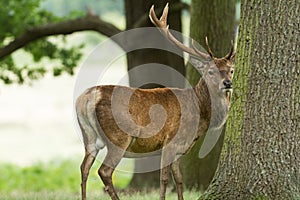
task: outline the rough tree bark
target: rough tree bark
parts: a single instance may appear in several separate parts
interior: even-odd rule
[[[191,8],[190,37],[196,40],[205,48],[205,37],[208,37],[210,46],[216,57],[222,57],[228,53],[231,46],[230,41],[234,39],[235,21],[235,0],[231,0],[225,1],[221,0],[203,1],[193,0]],[[181,169],[184,179],[184,184],[189,188],[197,188],[204,190],[208,186],[214,175],[218,162],[223,142],[224,134],[222,134],[214,148],[205,158],[201,159],[198,158],[199,150],[204,138],[204,136],[199,140],[187,155],[181,158]],[[191,84],[196,84],[200,77],[197,71],[188,65],[187,77]]]
[[[264,199],[300,199],[300,193],[300,111],[300,68],[299,64],[300,56],[299,48],[300,6],[299,0],[284,1],[242,0],[241,17],[237,52],[236,73],[234,79],[234,94],[225,136],[225,141],[219,166],[213,181],[206,193],[199,199],[251,199],[255,198]]]

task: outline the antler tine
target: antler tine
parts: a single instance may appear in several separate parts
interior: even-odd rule
[[[195,42],[192,38],[192,47],[196,53],[203,57],[210,57],[208,54],[204,53],[197,49],[195,45]]]
[[[231,59],[231,58],[234,54],[234,43],[232,39],[231,41],[231,47],[230,52],[224,57],[229,60]]]
[[[207,50],[211,58],[214,58],[214,56],[209,46],[208,39],[207,35],[206,38],[205,36],[206,42]]]
[[[158,19],[155,13],[154,9],[154,5],[151,6],[149,14],[149,17],[152,23],[156,26],[163,29],[167,28],[167,23],[166,25],[167,20],[168,8],[168,4],[167,4],[164,9],[163,13],[160,19]]]
[[[163,11],[162,15],[160,19],[160,21],[163,21],[166,25],[167,21],[167,17],[169,8],[169,3],[167,3],[164,8]]]
[[[177,46],[184,51],[196,57],[201,57],[207,59],[210,57],[209,55],[201,52],[194,47],[192,48],[186,46],[181,42],[176,39],[171,33],[168,28],[170,27],[167,24],[168,6],[168,2],[164,8],[162,16],[158,19],[155,13],[153,4],[151,8],[149,14],[150,19],[153,24],[158,27],[162,29],[161,30],[170,41],[171,41]]]

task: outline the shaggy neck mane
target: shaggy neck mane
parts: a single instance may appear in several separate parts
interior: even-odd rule
[[[208,88],[206,83],[202,77],[201,79],[195,87],[193,88],[195,92],[199,102],[200,118],[202,121],[202,119],[205,120],[205,119],[209,122],[211,118],[211,101]],[[200,106],[201,105],[208,105],[206,106]]]

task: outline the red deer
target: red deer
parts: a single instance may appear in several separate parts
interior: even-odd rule
[[[184,51],[196,58],[210,60],[205,64],[194,66],[202,72],[203,76],[194,88],[179,89],[173,88],[141,89],[115,85],[103,85],[90,88],[78,97],[76,104],[77,117],[82,132],[85,148],[85,156],[81,166],[82,184],[81,182],[82,200],[86,200],[86,183],[90,169],[100,149],[107,146],[107,154],[98,171],[100,177],[105,185],[105,189],[113,200],[120,200],[112,183],[112,175],[115,168],[123,157],[133,157],[141,153],[159,152],[161,156],[161,178],[160,199],[164,200],[170,171],[171,171],[175,182],[179,200],[183,200],[183,189],[182,176],[179,169],[178,156],[184,154],[191,148],[198,138],[210,128],[219,128],[225,123],[228,114],[232,84],[234,54],[232,45],[231,51],[223,58],[214,57],[206,41],[209,55],[197,49],[192,42],[192,47],[188,47],[179,41],[169,32],[167,24],[168,5],[167,4],[160,19],[156,17],[153,5],[149,15],[151,20],[163,33],[169,40]]]

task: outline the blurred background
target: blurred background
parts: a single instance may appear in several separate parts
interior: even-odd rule
[[[84,154],[84,150],[81,137],[74,127],[73,93],[76,76],[81,64],[93,49],[107,37],[90,31],[71,34],[63,38],[57,37],[48,38],[55,45],[68,48],[73,44],[78,45],[84,44],[80,50],[81,56],[74,68],[74,76],[66,73],[52,75],[56,72],[45,72],[42,78],[38,76],[21,81],[12,74],[5,74],[6,60],[1,62],[1,77],[7,75],[10,81],[5,84],[5,78],[0,85],[0,180],[0,193],[8,193],[19,191],[40,191],[44,190],[79,191],[80,181],[80,174],[79,167]],[[39,10],[43,10],[58,18],[74,18],[84,15],[88,6],[92,7],[94,12],[100,15],[102,19],[107,19],[121,29],[125,27],[124,6],[123,1],[72,1],[72,5],[67,1],[54,0],[38,1],[1,1],[2,16],[4,11],[11,14],[13,18],[17,12],[29,12],[28,15],[41,15],[37,13],[30,13]],[[22,68],[26,65],[33,69],[41,66],[46,69],[50,69],[60,61],[45,56],[36,63],[33,51],[20,49],[11,56],[15,64],[15,68]],[[106,84],[116,84],[126,71],[126,61],[123,57],[117,64],[110,65],[110,75],[103,80]],[[89,63],[84,63],[91,68],[101,66],[98,59],[89,59]],[[127,175],[124,179],[120,178],[118,187],[125,187],[132,175]],[[101,188],[101,183],[95,170],[94,175],[95,189]],[[5,30],[11,27],[23,29],[12,23],[5,22],[12,27],[1,26],[2,32],[15,32]],[[94,168],[99,167],[101,163],[97,163]]]
[[[81,65],[97,45],[116,33],[133,28],[151,26],[148,17],[148,12],[151,5],[155,3],[159,16],[166,1],[108,0],[75,0],[71,1],[51,0],[0,0],[0,107],[0,193],[3,197],[13,199],[23,192],[63,191],[78,194],[80,190],[80,174],[79,167],[84,154],[84,150],[80,135],[74,128],[73,92],[76,76]],[[204,35],[208,35],[212,42],[211,47],[220,56],[224,55],[230,47],[230,40],[234,38],[239,17],[239,2],[234,0],[223,4],[217,9],[214,2],[198,5],[190,0],[175,0],[170,2],[170,27],[196,39],[200,44],[204,44]],[[108,76],[100,83],[107,84],[116,84],[126,74],[127,70],[135,66],[153,61],[157,62],[157,54],[149,52],[134,52],[121,58],[110,66]],[[83,30],[78,27],[73,27],[72,34],[61,35],[62,29],[48,33],[48,37],[44,37],[42,28],[46,28],[50,24],[57,24],[78,19],[86,19],[96,17],[97,26],[103,29],[108,26],[107,31],[99,31]],[[228,32],[225,44],[226,48],[217,50],[217,45],[213,42],[218,37],[225,37],[223,33],[216,33],[203,23],[209,19],[203,19],[203,11],[212,12],[210,18],[225,20],[226,16],[232,21],[232,25],[226,25],[223,31]],[[161,62],[172,66],[181,73],[187,76],[192,84],[198,80],[199,76],[185,68],[185,63],[179,58],[173,58],[169,55],[163,54]],[[100,162],[94,164],[88,186],[88,190],[98,191],[102,184],[97,174]],[[117,172],[114,176],[114,182],[119,189],[126,188],[132,179],[133,174]],[[135,165],[133,160],[121,163],[120,170],[133,171]],[[95,58],[86,63],[91,69],[101,67],[101,62]],[[202,13],[194,17],[199,24],[192,30],[189,25],[195,23],[189,19],[193,13]],[[232,8],[226,13],[220,13],[219,17],[212,14],[227,7]],[[141,77],[129,77],[127,85],[134,86],[134,80]],[[207,32],[199,33],[199,26]],[[144,85],[146,89],[157,85]],[[137,177],[137,184],[143,185]],[[201,189],[206,187],[195,184]],[[69,28],[66,24],[64,30]],[[219,157],[214,155],[214,160]],[[196,31],[198,35],[192,34]]]

